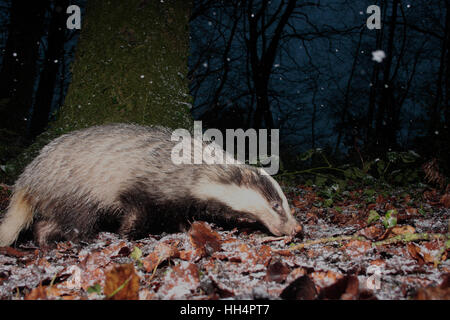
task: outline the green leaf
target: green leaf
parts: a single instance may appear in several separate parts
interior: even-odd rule
[[[333,199],[327,199],[324,201],[324,205],[327,207],[331,207],[333,203]]]
[[[397,211],[394,209],[390,209],[392,210],[388,210],[383,220],[383,225],[384,223],[385,228],[391,228],[397,225]]]
[[[380,215],[374,210],[370,210],[369,212],[369,216],[367,222],[369,224],[370,224],[379,220],[380,219]]]
[[[140,248],[136,246],[135,246],[133,250],[130,255],[130,257],[134,260],[139,262],[140,261],[142,256],[142,252]]]
[[[384,171],[386,165],[384,161],[383,160],[379,160],[377,163],[377,168],[378,174],[380,174],[381,175]]]
[[[101,294],[102,290],[102,289],[99,283],[98,283],[93,286],[88,287],[87,292],[90,293],[94,293]]]

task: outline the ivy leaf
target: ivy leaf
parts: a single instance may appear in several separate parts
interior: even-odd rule
[[[369,224],[370,224],[379,220],[380,219],[380,215],[374,210],[370,210],[369,212],[369,216],[367,222]]]
[[[327,199],[324,201],[324,205],[327,207],[331,207],[333,203],[333,199]]]
[[[391,228],[397,225],[397,211],[394,209],[391,210],[388,210],[383,220],[383,225],[384,223],[385,228]]]
[[[131,258],[136,261],[139,262],[141,261],[142,253],[141,249],[138,247],[136,245],[130,255]]]

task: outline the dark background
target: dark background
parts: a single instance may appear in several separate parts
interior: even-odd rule
[[[189,26],[190,30],[189,83],[193,99],[192,116],[203,121],[203,128],[280,128],[282,161],[287,169],[295,169],[300,166],[298,156],[307,150],[319,148],[337,163],[356,163],[385,157],[388,152],[413,150],[424,161],[436,158],[442,169],[448,173],[449,155],[450,40],[449,29],[450,2],[446,0],[414,0],[351,1],[341,0],[314,1],[274,0],[218,1],[197,0],[192,3]],[[66,8],[73,3],[85,9],[86,0],[70,1],[10,1],[0,0],[0,163],[2,170],[43,133],[62,105],[71,80],[71,67],[80,31],[66,29]],[[366,25],[368,6],[376,4],[381,8],[381,30],[369,30]],[[381,62],[373,61],[372,52],[382,49],[386,56]]]

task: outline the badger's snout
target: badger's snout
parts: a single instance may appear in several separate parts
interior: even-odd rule
[[[303,232],[303,228],[302,227],[299,223],[295,221],[295,222],[287,224],[284,227],[281,231],[282,231],[282,235],[290,236],[294,237],[295,236],[301,236]]]
[[[267,225],[268,228],[271,233],[277,236],[302,237],[303,233],[303,227],[293,218],[289,221],[281,224],[277,226],[271,225]]]
[[[302,237],[303,235],[303,228],[298,222],[296,226],[295,226],[291,235],[293,236]]]

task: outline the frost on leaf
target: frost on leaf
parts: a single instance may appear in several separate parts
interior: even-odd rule
[[[104,293],[108,299],[115,300],[134,300],[139,299],[139,277],[136,273],[133,264],[129,264],[125,265],[117,265],[112,268],[106,275],[105,285],[104,289]]]

